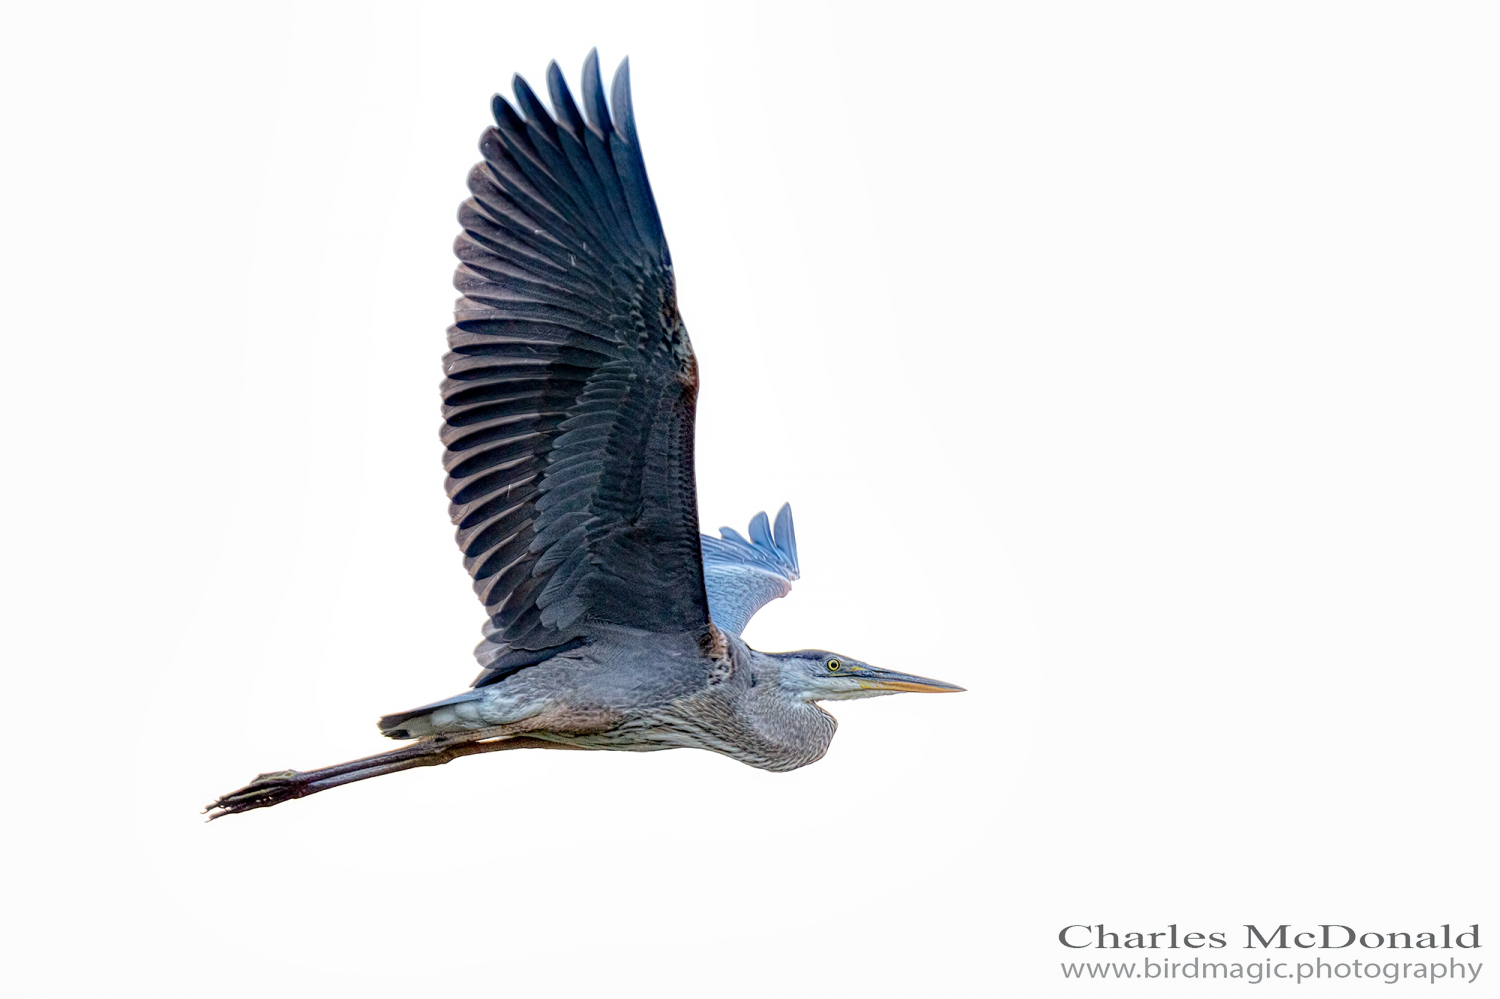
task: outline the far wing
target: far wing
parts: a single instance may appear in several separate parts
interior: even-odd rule
[[[720,528],[721,538],[701,535],[704,575],[711,619],[718,628],[739,635],[762,605],[789,593],[793,582],[800,577],[791,507],[785,503],[778,512],[773,530],[766,514],[758,513],[750,522],[748,540],[730,528]]]

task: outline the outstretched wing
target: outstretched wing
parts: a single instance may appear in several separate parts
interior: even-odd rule
[[[620,64],[607,105],[594,52],[584,66],[582,115],[554,61],[547,74],[554,117],[520,76],[513,81],[518,110],[497,94],[493,103],[496,125],[481,137],[483,160],[469,174],[471,197],[461,206],[455,284],[459,291],[442,386],[448,493],[460,547],[489,620],[476,655],[485,670],[474,684],[488,684],[586,639],[596,624],[708,636],[709,616],[699,545],[693,454],[697,367],[677,306],[670,258],[641,156],[630,101],[628,61]]]
[[[758,513],[749,524],[749,541],[730,528],[721,528],[719,538],[704,535],[700,538],[708,600],[713,621],[721,629],[740,635],[751,618],[764,605],[789,593],[793,582],[800,577],[791,507],[785,503],[778,512],[773,531],[765,512]]]

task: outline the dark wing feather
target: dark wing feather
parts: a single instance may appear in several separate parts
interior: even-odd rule
[[[555,119],[523,79],[515,78],[516,107],[496,95],[495,124],[480,140],[484,159],[469,175],[470,198],[458,213],[464,231],[456,243],[458,300],[443,383],[447,484],[459,545],[489,619],[476,655],[484,669],[475,685],[490,683],[590,638],[591,625],[622,626],[652,632],[709,635],[709,614],[699,542],[693,458],[697,365],[676,305],[672,267],[637,141],[625,62],[612,83],[613,113],[606,103],[594,52],[585,63],[582,115],[554,62],[547,72]]]

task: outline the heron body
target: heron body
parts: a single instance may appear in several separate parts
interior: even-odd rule
[[[684,747],[712,750],[764,769],[783,772],[815,761],[825,753],[837,724],[831,715],[787,686],[798,677],[797,666],[752,650],[736,636],[728,635],[718,654],[706,655],[690,640],[639,642],[635,636],[619,635],[617,641],[571,651],[517,674],[511,681],[484,688],[426,713],[386,723],[413,738],[504,730],[581,748],[650,751]],[[813,653],[820,669],[831,654]]]
[[[606,102],[595,53],[585,62],[580,109],[554,62],[548,69],[551,113],[521,77],[514,78],[515,106],[498,96],[459,217],[457,302],[443,384],[445,467],[458,544],[488,617],[476,656],[482,670],[469,689],[443,701],[381,718],[381,732],[409,746],[320,770],[268,773],[210,805],[211,818],[262,807],[355,781],[479,753],[518,748],[618,750],[706,749],[773,772],[795,769],[824,756],[837,724],[817,701],[961,688],[820,650],[768,654],[750,648],[740,636],[757,609],[788,592],[800,573],[790,506],[752,518],[748,538],[725,527],[718,538],[699,534],[693,457],[698,368],[677,306],[671,261],[642,159],[630,99],[628,61],[620,66]]]

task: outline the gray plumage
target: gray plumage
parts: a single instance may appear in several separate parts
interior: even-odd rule
[[[459,216],[457,302],[442,386],[447,487],[460,550],[488,619],[476,655],[482,670],[469,691],[380,719],[381,731],[412,746],[321,770],[268,773],[210,805],[211,817],[259,808],[358,780],[492,750],[538,747],[646,751],[683,747],[707,749],[768,770],[790,770],[821,758],[837,725],[816,701],[959,688],[818,650],[775,654],[752,650],[740,636],[759,607],[787,593],[800,573],[790,505],[751,520],[748,539],[725,527],[718,538],[699,534],[693,456],[698,367],[677,306],[672,263],[642,159],[630,97],[628,60],[620,66],[606,101],[595,52],[584,63],[581,111],[554,62],[547,71],[551,113],[521,77],[514,78],[515,106],[498,95]]]

